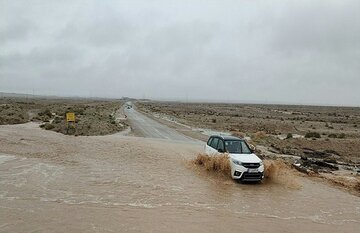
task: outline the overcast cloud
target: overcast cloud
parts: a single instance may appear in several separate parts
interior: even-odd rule
[[[228,1],[172,0],[84,1],[40,1],[0,0],[0,91],[38,94],[57,95],[113,97],[129,96],[139,98],[194,100],[281,102],[292,103],[360,106],[360,0],[290,1],[240,0]]]

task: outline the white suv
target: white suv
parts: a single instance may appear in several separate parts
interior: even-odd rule
[[[230,161],[231,173],[232,178],[235,179],[245,181],[261,181],[264,176],[264,166],[262,161],[259,157],[254,154],[254,150],[250,148],[245,140],[237,137],[229,136],[211,136],[208,141],[205,147],[205,153],[209,156],[213,156],[218,154],[227,153]]]

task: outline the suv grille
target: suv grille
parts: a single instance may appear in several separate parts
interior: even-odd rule
[[[260,163],[242,163],[242,167],[243,166],[247,168],[256,168],[260,167]]]
[[[242,177],[242,180],[247,181],[258,181],[262,179],[262,173],[249,173],[245,172]]]

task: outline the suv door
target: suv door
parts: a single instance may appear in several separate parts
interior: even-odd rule
[[[225,153],[225,148],[224,141],[221,139],[220,138],[218,144],[217,149],[218,153]]]
[[[213,137],[213,138],[209,147],[209,155],[214,155],[218,153],[218,148],[217,150],[219,139],[218,137]]]
[[[207,155],[211,155],[212,154],[211,145],[212,141],[214,137],[210,137],[206,145],[205,146],[205,152]]]

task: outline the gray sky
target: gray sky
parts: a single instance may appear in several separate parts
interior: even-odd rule
[[[360,0],[293,1],[239,0],[230,1],[192,0],[162,0],[96,1],[84,0],[40,1],[0,0],[0,91],[27,93],[54,95],[117,97],[127,96],[139,98],[172,99],[182,99],[234,101],[287,102],[293,103],[360,106]]]

